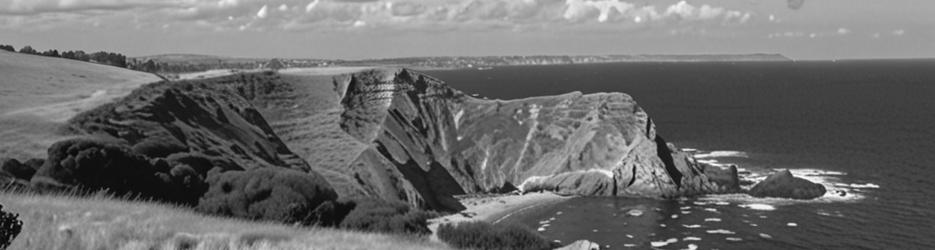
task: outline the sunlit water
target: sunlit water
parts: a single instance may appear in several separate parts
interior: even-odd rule
[[[789,169],[796,175],[825,185],[831,192],[816,200],[760,199],[742,195],[719,195],[672,200],[617,198],[576,198],[554,206],[536,208],[510,217],[504,221],[525,224],[550,239],[567,243],[579,239],[588,239],[614,249],[638,248],[687,249],[783,249],[798,248],[823,249],[935,249],[935,105],[935,61],[905,61],[805,62],[763,63],[656,63],[505,67],[482,71],[466,70],[430,72],[457,88],[482,97],[505,99],[579,91],[587,93],[616,91],[631,94],[656,122],[658,131],[668,140],[694,152],[699,161],[715,164],[738,164],[747,187],[778,169]]]

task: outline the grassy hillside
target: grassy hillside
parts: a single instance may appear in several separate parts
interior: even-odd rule
[[[17,212],[24,223],[23,231],[14,241],[10,249],[225,249],[450,249],[446,245],[421,238],[347,231],[323,228],[300,228],[279,224],[206,216],[181,207],[142,201],[125,201],[101,195],[85,198],[56,195],[43,195],[0,193],[0,202],[6,211]]]
[[[161,79],[149,73],[133,71],[121,68],[72,60],[0,51],[0,142],[0,155],[19,159],[44,157],[45,151],[51,143],[64,139],[66,136],[55,134],[57,127],[78,113],[111,101],[125,95],[142,84],[159,81]]]

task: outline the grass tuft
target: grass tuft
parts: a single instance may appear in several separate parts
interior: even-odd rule
[[[22,232],[13,241],[9,249],[158,249],[162,250],[185,249],[398,249],[449,249],[446,245],[430,241],[425,237],[405,236],[342,230],[316,227],[297,227],[271,222],[252,221],[203,215],[185,207],[142,200],[124,201],[104,192],[88,196],[75,196],[67,194],[43,194],[0,192],[0,203],[9,211],[19,214],[23,224]]]

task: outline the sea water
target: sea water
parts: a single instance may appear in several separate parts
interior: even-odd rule
[[[682,249],[935,249],[935,60],[869,60],[863,61],[757,62],[733,63],[629,63],[498,67],[491,70],[454,70],[429,72],[456,88],[483,98],[508,99],[581,91],[585,93],[604,92],[623,92],[631,95],[652,117],[660,134],[681,148],[693,152],[699,161],[719,165],[738,164],[746,188],[775,170],[788,169],[795,175],[825,185],[830,192],[819,199],[807,201],[770,198],[762,199],[740,194],[716,195],[669,200],[604,197],[575,198],[561,204],[529,210],[509,218],[504,222],[524,224],[551,240],[567,243],[580,239],[588,239],[610,249],[645,248]]]

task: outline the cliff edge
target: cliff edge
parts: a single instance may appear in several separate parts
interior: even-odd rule
[[[513,100],[486,100],[474,98],[449,87],[438,79],[408,70],[366,72],[353,75],[343,85],[342,104],[341,128],[358,140],[369,145],[351,165],[376,167],[391,164],[396,167],[387,171],[403,190],[396,193],[399,198],[420,205],[440,209],[456,209],[450,198],[453,194],[545,190],[563,194],[607,196],[671,197],[723,192],[724,188],[709,180],[690,154],[681,152],[662,138],[649,117],[630,96],[621,93],[569,94]],[[361,185],[386,181],[360,180]],[[355,174],[356,178],[379,176]]]

